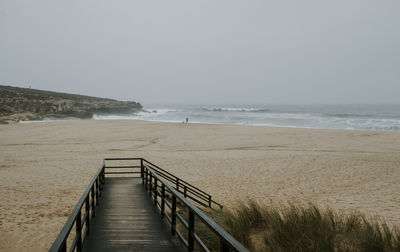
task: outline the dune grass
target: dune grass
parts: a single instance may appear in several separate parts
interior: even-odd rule
[[[254,201],[250,201],[246,203],[240,203],[234,208],[230,210],[212,211],[207,212],[216,222],[252,251],[375,251],[400,251],[400,232],[398,227],[390,228],[385,222],[372,221],[366,218],[363,214],[355,212],[348,215],[336,212],[331,209],[321,209],[311,204],[306,205],[292,204],[286,207],[263,206]],[[217,251],[219,247],[219,240],[203,225],[196,225],[196,232],[211,249]]]

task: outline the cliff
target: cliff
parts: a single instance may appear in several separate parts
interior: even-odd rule
[[[140,111],[142,108],[141,104],[133,101],[119,101],[111,99],[55,92],[26,88],[22,88],[0,85],[0,123],[4,123],[17,122],[21,120],[41,120],[47,118],[59,119],[64,118],[78,118],[87,119],[92,118],[93,114],[100,114],[104,115],[115,114],[131,114]]]

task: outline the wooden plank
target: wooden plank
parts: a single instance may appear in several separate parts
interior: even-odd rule
[[[100,203],[96,209],[96,217],[91,221],[90,233],[85,240],[83,251],[177,251],[183,251],[182,247],[177,239],[171,237],[167,224],[162,220],[158,211],[154,206],[152,200],[148,197],[142,184],[140,178],[106,178],[106,180]]]

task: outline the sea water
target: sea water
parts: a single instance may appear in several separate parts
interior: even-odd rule
[[[123,119],[142,120],[166,122],[183,122],[188,118],[190,123],[232,124],[241,125],[271,126],[286,127],[311,128],[342,129],[380,130],[389,131],[400,131],[400,104],[390,105],[238,105],[228,104],[226,105],[152,105],[145,106],[144,110],[138,113],[126,116],[103,116],[95,115],[93,119]]]

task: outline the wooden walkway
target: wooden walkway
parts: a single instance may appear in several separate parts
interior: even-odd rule
[[[199,249],[210,252],[210,246],[215,244],[205,244],[196,231],[195,225],[202,225],[209,230],[201,232],[208,232],[219,240],[220,251],[225,252],[231,251],[246,252],[249,251],[194,204],[194,202],[205,207],[218,206],[222,209],[222,205],[212,199],[212,196],[186,181],[181,179],[143,158],[105,158],[83,194],[76,204],[68,219],[50,248],[48,252],[87,251],[145,251],[187,251],[192,252]],[[116,175],[123,176],[128,175],[137,177],[112,177]],[[183,213],[188,214],[185,220]],[[142,183],[148,186],[143,187]]]
[[[179,244],[178,240],[172,238],[168,226],[161,217],[143,186],[140,178],[136,178],[106,177],[105,183],[100,202],[96,209],[96,216],[92,221],[90,228],[90,234],[85,241],[83,251],[172,251],[183,251]]]

